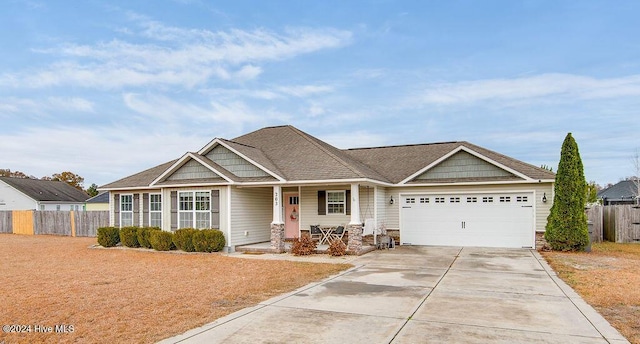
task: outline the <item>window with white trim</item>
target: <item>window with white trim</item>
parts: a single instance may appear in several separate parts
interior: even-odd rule
[[[436,197],[435,199],[435,203],[445,203],[445,198],[443,197]]]
[[[133,194],[125,194],[120,196],[120,227],[133,226]]]
[[[430,201],[428,197],[421,197],[420,199],[420,203],[425,204],[425,203],[429,203],[429,201]]]
[[[408,204],[412,204],[416,203],[415,197],[408,197],[407,199],[406,197],[405,203]]]
[[[179,218],[179,228],[196,228],[201,229],[206,228],[210,228],[211,224],[211,197],[210,192],[194,191],[192,192],[179,192],[179,208],[178,212]]]
[[[528,202],[528,197],[526,196],[517,196],[516,201],[519,202]]]
[[[511,197],[509,196],[500,196],[500,199],[499,199],[501,203],[511,202]]]
[[[340,214],[344,215],[346,212],[346,195],[345,191],[327,191],[327,214]]]
[[[477,197],[467,197],[467,203],[477,203]]]
[[[149,225],[152,227],[162,227],[162,201],[161,194],[149,194]]]
[[[460,203],[460,197],[450,197],[450,203]]]

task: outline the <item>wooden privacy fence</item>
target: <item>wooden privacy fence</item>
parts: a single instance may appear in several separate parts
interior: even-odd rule
[[[640,242],[640,207],[633,205],[610,205],[608,206],[595,206],[588,210],[587,213],[590,221],[594,222],[594,232],[596,226],[602,227],[602,236],[604,240],[619,243],[627,243]]]
[[[97,228],[101,227],[105,227],[109,225],[109,211],[38,211],[28,210],[26,211],[0,211],[0,233],[10,233],[27,235],[48,234],[70,236],[78,236],[93,237],[97,236]]]
[[[587,215],[588,220],[592,222],[591,231],[592,231],[590,236],[592,243],[596,242],[597,243],[602,242],[604,237],[603,234],[603,229],[602,218],[603,206],[595,206],[586,209],[585,211]]]

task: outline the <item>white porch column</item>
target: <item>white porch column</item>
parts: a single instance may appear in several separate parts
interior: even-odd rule
[[[351,212],[350,225],[358,224],[362,224],[360,216],[359,192],[359,184],[353,183],[351,186]]]
[[[283,224],[282,211],[282,206],[281,201],[282,197],[281,186],[273,186],[273,219],[272,224]]]

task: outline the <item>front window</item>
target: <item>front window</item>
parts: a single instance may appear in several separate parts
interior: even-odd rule
[[[150,226],[155,227],[162,227],[162,209],[161,194],[150,194],[149,201],[149,222]]]
[[[133,195],[121,195],[120,204],[120,226],[123,227],[129,226],[133,226]]]
[[[186,228],[191,227],[200,229],[205,228],[210,228],[211,224],[211,197],[210,192],[179,192],[179,228]]]
[[[345,215],[346,202],[345,191],[327,191],[327,214],[340,214]]]

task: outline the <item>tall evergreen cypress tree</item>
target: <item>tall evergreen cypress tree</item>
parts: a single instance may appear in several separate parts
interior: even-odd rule
[[[577,144],[569,132],[563,143],[554,186],[555,195],[546,227],[545,238],[553,250],[566,251],[582,251],[589,243],[589,235],[587,225],[587,219],[584,209],[586,202],[586,196],[585,189],[587,184],[584,176],[583,165],[579,153]]]

